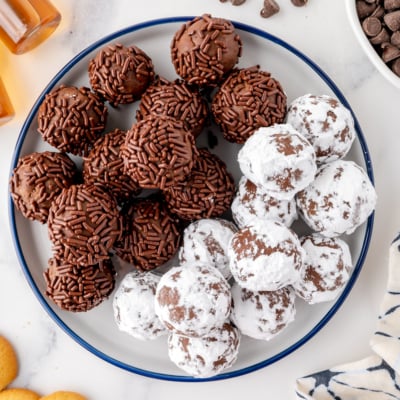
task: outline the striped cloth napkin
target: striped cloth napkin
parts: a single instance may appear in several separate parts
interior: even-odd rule
[[[376,329],[370,340],[370,344],[372,351],[371,355],[361,360],[341,365],[297,379],[296,384],[296,392],[298,399],[335,400],[391,400],[400,399],[400,233],[391,244],[389,254],[389,273],[387,287],[381,306]]]

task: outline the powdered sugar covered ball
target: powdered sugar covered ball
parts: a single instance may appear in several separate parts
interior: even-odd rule
[[[296,294],[307,302],[311,304],[334,300],[347,282],[352,266],[352,261],[349,247],[346,242],[338,238],[326,238],[317,234],[311,234],[301,238],[302,245],[306,252],[305,262],[301,272],[300,279],[292,284]]]
[[[276,291],[259,291],[253,292],[241,287],[236,282],[232,287],[232,294],[233,304],[231,318],[234,323],[243,334],[256,339],[265,340],[270,340],[282,331],[288,324],[294,320],[296,312],[295,305],[295,294],[292,288],[285,287]]]
[[[295,99],[290,105],[286,117],[286,122],[290,124],[298,131],[305,136],[313,146],[315,150],[318,163],[330,162],[344,157],[348,152],[356,136],[354,125],[354,121],[350,111],[341,103],[336,99],[328,95],[320,95],[306,94]]]
[[[239,349],[241,335],[238,329],[229,323],[224,323],[221,327],[217,327],[204,336],[200,337],[190,337],[173,333],[168,336],[168,351],[170,359],[180,368],[190,375],[199,378],[204,378],[214,376],[233,365],[237,358]]]
[[[253,291],[270,291],[277,290],[294,282],[298,279],[304,256],[304,251],[296,234],[291,230],[278,221],[266,220],[248,227],[243,228],[233,235],[228,250],[231,271],[235,280],[240,286]]]
[[[245,176],[255,184],[261,187],[275,197],[281,199],[291,199],[299,191],[305,188],[314,178],[316,170],[316,159],[314,150],[311,144],[298,132],[290,124],[276,124],[270,127],[261,127],[247,140],[237,155],[240,169]]]
[[[172,268],[162,276],[157,287],[155,303],[156,313],[167,329],[173,332],[189,336],[198,337],[206,335],[212,329],[223,324],[230,314],[231,302],[230,286],[220,272],[214,267],[201,264],[185,264],[185,265]]]
[[[183,243],[179,252],[179,260],[181,264],[188,263],[198,262],[216,267],[227,280],[231,275],[229,267],[229,262],[227,254],[227,250],[230,239],[237,230],[236,226],[230,221],[222,219],[203,219],[192,222],[184,231],[183,238]]]
[[[132,272],[125,275],[114,295],[113,304],[113,308],[115,321],[119,329],[138,339],[145,340],[154,339],[168,332],[155,313],[154,302],[157,285],[160,279],[157,275],[150,273],[141,274],[136,272]]]
[[[261,188],[243,176],[239,182],[236,194],[231,206],[232,216],[239,228],[242,228],[251,225],[256,221],[273,219],[281,222],[286,226],[291,226],[294,221],[298,218],[296,203],[294,198],[288,200],[278,199],[272,196]]]
[[[299,213],[307,224],[315,231],[326,237],[332,237],[339,236],[344,233],[350,234],[368,218],[375,208],[377,197],[375,190],[366,172],[358,165],[352,161],[338,160],[330,163],[324,164],[318,169],[315,179],[309,186],[300,192],[296,196]]]

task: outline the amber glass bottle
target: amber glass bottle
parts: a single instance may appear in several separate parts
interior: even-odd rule
[[[0,125],[1,125],[13,118],[14,114],[14,110],[10,101],[8,95],[4,86],[0,78]]]
[[[22,54],[34,48],[46,39],[56,29],[60,22],[61,16],[57,9],[47,0],[0,0],[0,38],[11,51],[16,54]]]

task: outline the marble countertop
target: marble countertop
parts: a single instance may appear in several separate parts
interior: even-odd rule
[[[147,2],[92,0],[52,0],[64,16],[61,25],[49,40],[26,55],[13,56],[0,46],[0,73],[16,110],[16,118],[0,128],[0,194],[1,198],[0,223],[0,333],[11,339],[19,355],[20,371],[12,386],[26,387],[43,394],[62,389],[77,391],[92,399],[101,400],[134,398],[138,400],[167,398],[180,399],[226,398],[236,400],[253,393],[276,399],[295,399],[294,386],[296,378],[339,364],[360,359],[370,354],[369,339],[375,328],[380,303],[386,286],[388,249],[400,226],[400,187],[397,173],[400,169],[400,134],[399,91],[384,79],[367,58],[358,44],[347,18],[344,2],[328,0],[309,0],[307,6],[300,8],[293,7],[289,0],[280,0],[281,12],[267,20],[260,16],[262,0],[247,0],[242,6],[233,6],[230,2],[222,3],[218,0],[151,0]],[[103,361],[84,349],[57,326],[40,305],[22,273],[13,247],[8,220],[8,177],[12,154],[22,125],[36,98],[59,69],[82,49],[107,34],[140,21],[176,15],[198,15],[208,13],[253,25],[280,37],[302,51],[319,65],[336,83],[352,106],[367,140],[373,162],[378,201],[370,249],[361,273],[345,303],[323,329],[302,347],[279,362],[250,374],[227,380],[201,383],[178,383],[152,379],[129,373]]]

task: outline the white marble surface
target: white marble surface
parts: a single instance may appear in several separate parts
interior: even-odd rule
[[[377,72],[359,47],[348,22],[343,1],[309,0],[308,6],[301,8],[293,7],[289,0],[280,0],[281,12],[268,20],[259,16],[263,0],[248,0],[244,5],[237,7],[214,0],[150,0],[146,2],[95,0],[52,0],[63,15],[62,25],[49,40],[32,52],[19,56],[10,55],[5,48],[0,47],[0,72],[16,110],[16,117],[12,122],[0,127],[0,193],[2,206],[0,212],[0,333],[11,339],[18,353],[21,368],[13,386],[26,387],[44,394],[61,389],[78,391],[92,399],[101,400],[134,398],[138,400],[167,398],[177,400],[190,398],[194,400],[206,398],[213,399],[228,398],[233,400],[257,393],[266,398],[293,399],[295,378],[341,363],[359,359],[371,353],[368,342],[375,327],[379,305],[386,285],[388,247],[400,227],[400,186],[398,181],[400,138],[400,91],[392,86]],[[7,196],[9,168],[14,147],[24,120],[36,98],[56,72],[76,53],[94,41],[113,31],[144,20],[175,15],[198,15],[205,12],[247,23],[271,32],[297,47],[319,64],[334,80],[352,105],[368,142],[374,167],[378,201],[371,245],[364,267],[352,291],[343,305],[322,331],[301,348],[277,363],[250,374],[228,380],[204,383],[176,383],[151,379],[132,374],[104,362],[81,347],[54,323],[43,310],[25,279],[17,260],[8,226]]]

